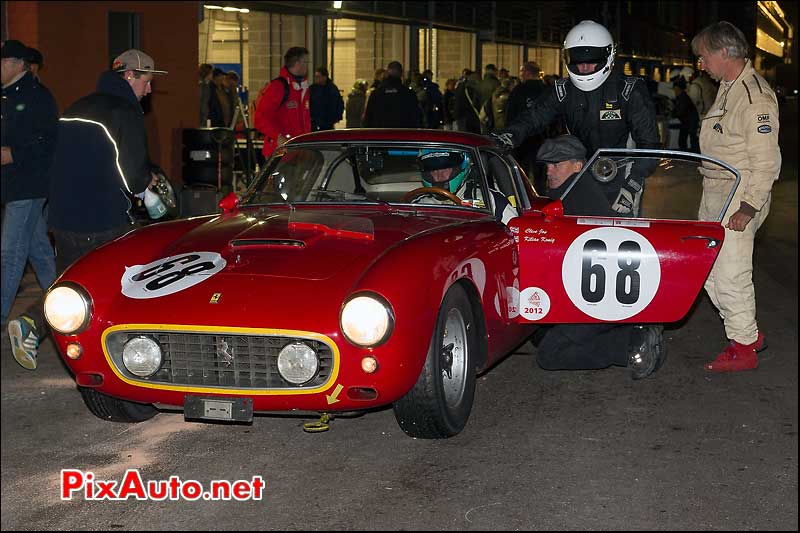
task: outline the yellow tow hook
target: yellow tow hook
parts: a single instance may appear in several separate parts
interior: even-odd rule
[[[327,431],[331,428],[329,423],[334,417],[328,413],[322,413],[318,421],[305,423],[303,425],[303,431],[310,433],[318,433]]]

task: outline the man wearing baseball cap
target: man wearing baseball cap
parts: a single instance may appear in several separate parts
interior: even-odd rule
[[[0,151],[2,162],[2,190],[0,194],[5,209],[2,228],[2,323],[4,328],[27,263],[31,262],[41,287],[46,290],[56,277],[54,252],[47,236],[47,221],[44,207],[48,193],[48,168],[52,160],[58,128],[58,108],[50,92],[31,75],[29,60],[30,49],[19,40],[7,40],[2,47],[2,147]],[[7,325],[12,338],[12,352],[16,360],[27,369],[36,368],[35,354],[36,336],[34,323],[12,320]]]
[[[167,73],[163,70],[156,70],[153,58],[139,50],[131,49],[121,54],[113,61],[111,69],[100,74],[95,92],[78,100],[66,109],[59,122],[59,135],[52,167],[49,203],[49,220],[58,250],[56,265],[59,272],[86,253],[134,228],[129,214],[135,196],[141,196],[155,179],[148,153],[143,110],[139,101],[151,92],[151,83],[155,75]],[[36,317],[41,332],[43,321]]]
[[[543,327],[533,336],[537,347],[537,362],[543,368],[549,370],[576,369],[598,369],[614,366],[626,366],[632,379],[644,379],[659,369],[665,358],[665,350],[662,336],[663,327],[658,325],[605,324],[559,324]],[[565,215],[610,217],[620,216],[611,207],[608,199],[590,172],[577,176],[585,166],[586,149],[577,137],[570,135],[563,135],[545,141],[537,153],[537,159],[547,165],[548,196],[562,201]]]

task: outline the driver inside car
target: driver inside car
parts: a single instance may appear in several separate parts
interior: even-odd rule
[[[472,168],[468,155],[463,152],[438,149],[429,149],[422,152],[418,159],[422,176],[423,187],[439,189],[451,195],[444,195],[438,194],[434,191],[420,195],[412,201],[419,203],[446,203],[445,197],[452,195],[459,200],[459,205],[468,205],[478,207],[484,207],[482,187],[470,176]],[[490,189],[493,199],[495,216],[505,224],[512,218],[519,214],[502,192]],[[455,203],[454,198],[450,201]]]

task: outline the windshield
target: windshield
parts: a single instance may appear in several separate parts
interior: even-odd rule
[[[290,147],[278,151],[269,161],[265,169],[243,196],[241,205],[257,205],[281,203],[376,203],[408,204],[413,203],[488,210],[483,175],[473,150],[456,146],[385,145],[328,144]]]

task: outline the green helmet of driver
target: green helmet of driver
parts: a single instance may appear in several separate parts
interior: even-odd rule
[[[437,187],[455,193],[464,182],[468,173],[469,164],[468,159],[465,153],[458,151],[451,151],[444,149],[423,149],[418,159],[422,175],[422,182],[425,187]],[[441,173],[434,176],[434,171],[452,168],[452,172],[443,179]]]

